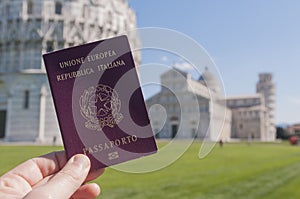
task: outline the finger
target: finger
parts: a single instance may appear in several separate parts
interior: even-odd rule
[[[59,151],[61,152],[55,152],[39,157],[28,160],[15,168],[3,176],[14,176],[15,178],[19,178],[26,181],[23,182],[27,182],[30,186],[34,185],[45,177],[55,173],[59,171],[65,164],[67,161],[66,156],[64,151]]]
[[[65,165],[66,161],[66,156],[64,150],[59,152],[55,152],[36,158],[28,160],[0,177],[0,192],[10,193],[22,197],[32,190],[32,186],[41,181],[45,176],[49,176],[55,173],[61,169]]]
[[[75,192],[71,198],[74,199],[92,199],[98,197],[100,193],[100,189],[99,185],[98,185],[94,183],[90,183],[92,184],[87,184],[83,185]]]
[[[77,154],[70,159],[64,167],[45,184],[37,187],[32,191],[25,197],[26,199],[45,198],[52,198],[61,199],[70,198],[73,194],[81,185],[85,180],[87,176],[90,169],[90,159],[86,156],[81,154]]]
[[[89,173],[85,181],[83,182],[88,182],[93,180],[95,179],[104,173],[105,169],[100,169]],[[40,186],[45,184],[53,178],[53,175],[50,175],[46,177],[36,184],[33,188],[37,187],[35,186]]]

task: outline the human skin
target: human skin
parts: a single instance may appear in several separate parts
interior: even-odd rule
[[[104,169],[99,170],[89,173],[91,164],[89,158],[82,154],[75,155],[68,160],[64,151],[60,151],[58,152],[53,152],[39,157],[33,158],[19,165],[2,176],[0,178],[0,198],[3,199],[41,199],[39,198],[48,199],[66,199],[70,198],[75,199],[79,198],[82,199],[91,199],[97,197],[100,193],[100,188],[96,183],[87,184],[85,183],[99,177],[104,171]]]

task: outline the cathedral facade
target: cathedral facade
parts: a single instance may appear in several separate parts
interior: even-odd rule
[[[186,139],[193,138],[206,139],[214,141],[221,139],[224,141],[229,141],[231,134],[232,114],[230,109],[226,105],[224,98],[218,95],[219,88],[216,80],[210,72],[206,69],[199,80],[194,80],[191,75],[175,68],[174,68],[161,75],[161,91],[148,99],[146,102],[147,107],[149,111],[151,124],[157,138],[173,138]]]
[[[42,59],[42,54],[56,50],[102,39],[121,34],[128,30],[136,29],[136,17],[134,12],[125,0],[105,0],[101,1],[93,0],[1,0],[0,3],[0,139],[7,141],[20,141],[46,143],[60,142],[60,133],[46,73]],[[132,33],[130,39],[131,45],[135,48],[139,46],[139,39]],[[140,63],[140,54],[134,54],[135,62]]]
[[[216,95],[218,88],[213,75],[206,69],[203,73],[199,80],[195,80],[187,73],[174,68],[161,75],[161,91],[148,99],[147,104],[150,114],[151,123],[158,138],[174,138],[175,136],[179,138],[203,138],[215,141],[221,140],[225,141],[229,141],[234,139],[241,140],[273,141],[276,139],[275,124],[275,87],[272,78],[272,74],[267,73],[259,74],[259,80],[256,85],[257,91],[255,94],[248,95],[232,96],[225,98]],[[193,102],[192,97],[197,101],[197,105]],[[179,101],[182,101],[182,106]]]

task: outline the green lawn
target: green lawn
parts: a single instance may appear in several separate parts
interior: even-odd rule
[[[128,174],[111,169],[107,169],[105,173],[96,182],[100,184],[102,189],[102,194],[99,198],[111,199],[114,198],[128,198],[132,199],[141,198],[178,198],[182,199],[189,198],[221,199],[226,198],[230,199],[251,198],[259,199],[264,198],[274,199],[278,198],[293,199],[300,198],[300,147],[294,147],[290,146],[286,143],[280,144],[267,144],[259,143],[248,145],[246,143],[232,144],[225,144],[223,148],[217,145],[211,153],[205,158],[200,160],[197,155],[200,147],[200,143],[194,143],[184,155],[177,161],[173,164],[159,171],[145,174]],[[32,147],[10,146],[0,146],[0,174],[1,174],[29,157],[40,155],[51,151],[62,149],[58,147]]]

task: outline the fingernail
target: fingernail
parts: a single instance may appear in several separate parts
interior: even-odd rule
[[[73,163],[78,165],[82,167],[83,168],[89,167],[90,163],[90,162],[87,156],[83,155],[79,154],[81,155],[75,155],[74,158]]]

